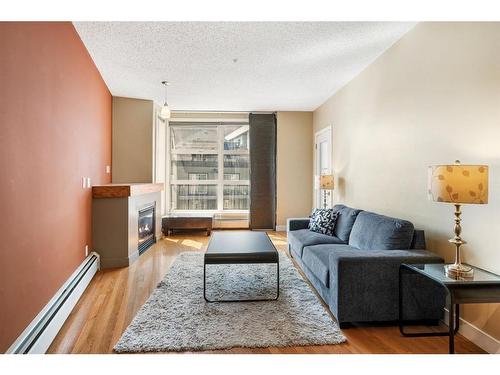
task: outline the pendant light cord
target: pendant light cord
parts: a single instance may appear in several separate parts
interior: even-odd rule
[[[165,100],[164,105],[167,105],[168,104],[167,99],[167,92],[168,82],[166,81],[161,82],[164,84],[165,88]]]

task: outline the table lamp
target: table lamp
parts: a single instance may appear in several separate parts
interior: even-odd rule
[[[321,175],[320,178],[320,187],[323,191],[323,208],[327,209],[327,195],[329,196],[330,195],[330,191],[334,189],[334,176],[332,175]]]
[[[448,277],[455,278],[469,278],[473,277],[473,269],[466,265],[462,264],[460,250],[461,246],[466,243],[460,236],[462,230],[461,225],[461,204],[488,204],[488,166],[484,165],[463,165],[456,159],[455,164],[447,165],[435,165],[429,167],[429,198],[434,201],[454,204],[455,208],[455,225],[454,230],[455,236],[448,241],[455,245],[456,250],[455,255],[455,262],[445,266],[445,272]]]

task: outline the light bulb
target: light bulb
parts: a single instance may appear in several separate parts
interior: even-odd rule
[[[171,112],[169,107],[167,103],[165,101],[165,103],[162,107],[160,113],[160,117],[164,120],[170,119],[171,115]]]

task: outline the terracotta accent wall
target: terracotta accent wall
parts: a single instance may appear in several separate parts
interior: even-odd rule
[[[74,271],[85,257],[84,248],[87,243],[91,250],[91,189],[82,189],[82,176],[90,177],[93,184],[109,183],[111,175],[105,173],[105,166],[111,164],[111,121],[112,97],[90,56],[71,23],[34,23],[0,22],[0,255],[0,352],[4,352]]]

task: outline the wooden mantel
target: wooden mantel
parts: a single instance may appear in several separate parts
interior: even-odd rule
[[[164,188],[164,183],[131,183],[129,184],[115,184],[97,185],[92,187],[92,194],[93,198],[120,198],[133,196],[140,195],[162,191]]]

